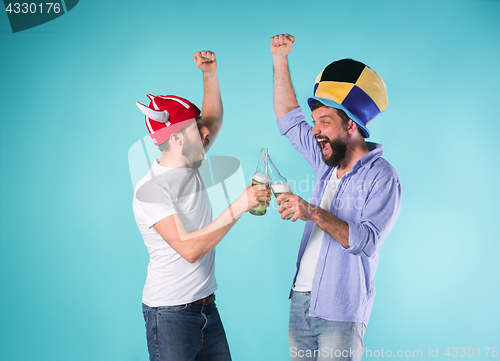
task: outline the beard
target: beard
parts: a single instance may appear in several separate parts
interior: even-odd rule
[[[204,153],[202,144],[193,144],[193,142],[190,142],[184,146],[182,150],[182,154],[186,160],[186,165],[190,168],[196,169],[200,167],[204,158],[202,155]]]
[[[331,147],[331,153],[328,157],[322,152],[322,156],[324,163],[330,167],[337,167],[340,163],[345,157],[346,152],[348,143],[348,137],[346,132],[344,135],[339,135],[336,139],[331,140],[327,137],[319,137],[316,139],[326,139]],[[321,150],[323,148],[320,143]]]

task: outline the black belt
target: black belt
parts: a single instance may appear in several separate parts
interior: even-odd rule
[[[213,294],[210,295],[202,299],[200,299],[191,303],[195,304],[199,304],[206,305],[210,304],[215,301],[215,295]]]

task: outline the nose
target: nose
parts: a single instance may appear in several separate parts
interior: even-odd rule
[[[319,123],[315,123],[312,131],[312,135],[315,136],[320,134],[321,133],[320,128],[318,124]]]
[[[210,133],[209,129],[204,125],[202,125],[199,127],[199,131],[201,139],[203,140],[208,137],[208,136]]]

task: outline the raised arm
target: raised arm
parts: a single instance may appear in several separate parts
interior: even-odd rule
[[[154,224],[155,228],[165,241],[178,253],[190,263],[194,263],[218,244],[244,213],[261,205],[269,206],[270,192],[266,186],[262,185],[255,185],[253,186],[248,186],[236,201],[229,207],[214,221],[202,229],[188,233],[180,217],[176,214],[167,217]]]
[[[295,39],[292,35],[286,34],[280,34],[271,38],[270,43],[270,49],[273,56],[274,87],[273,90],[273,104],[276,117],[279,118],[298,107],[298,103],[296,97],[291,81],[288,63],[287,56],[292,50]]]
[[[215,53],[208,51],[199,51],[193,55],[193,58],[197,67],[203,72],[204,88],[204,93],[202,107],[201,111],[203,124],[207,127],[210,132],[209,138],[209,144],[204,148],[207,152],[215,140],[222,126],[223,112],[223,108],[217,72],[217,62]]]

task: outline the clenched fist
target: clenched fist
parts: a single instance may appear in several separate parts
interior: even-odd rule
[[[217,67],[217,63],[215,54],[211,51],[197,51],[193,56],[197,69],[198,68],[204,72],[209,72],[216,71]]]
[[[295,37],[289,34],[280,34],[272,37],[270,41],[270,45],[271,53],[275,56],[281,57],[285,57],[291,52],[293,48],[293,44],[295,40]]]

